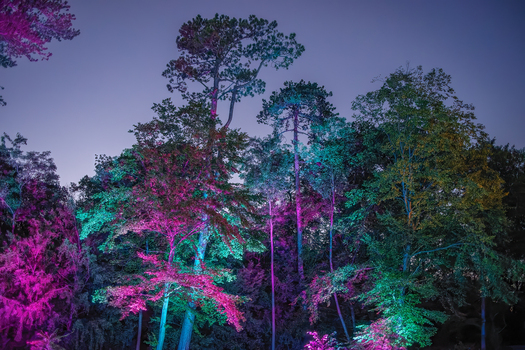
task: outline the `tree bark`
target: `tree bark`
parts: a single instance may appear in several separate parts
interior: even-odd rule
[[[481,335],[481,350],[486,350],[486,299],[485,297],[481,297],[481,316],[482,320]]]
[[[195,318],[195,304],[189,301],[188,305],[183,322],[180,339],[179,341],[178,350],[189,350],[194,322]],[[204,259],[209,236],[207,229],[205,228],[200,232],[199,237],[199,241],[195,258],[194,267],[194,271],[197,275],[202,271],[202,267],[201,263],[205,260]],[[207,217],[203,219],[207,222]]]
[[[331,184],[332,190],[330,214],[329,245],[329,257],[330,271],[333,272],[333,222],[335,206],[335,188],[334,179],[332,173]],[[343,329],[348,342],[352,341],[351,340],[345,323],[341,312],[338,300],[337,293],[334,292],[334,296],[336,307]]]
[[[169,287],[170,287],[168,283],[166,283],[165,288],[165,295],[161,314],[161,318],[160,325],[158,342],[156,350],[162,350],[165,337],[165,330],[167,314],[169,301]]]
[[[139,312],[138,328],[137,335],[137,337],[136,350],[140,350],[141,342],[142,324],[143,313],[141,309]],[[148,242],[146,239],[146,255],[148,255],[149,251]]]
[[[142,316],[143,318],[142,310],[140,310],[139,313],[138,327],[137,336],[136,350],[140,350],[141,342],[142,324]]]
[[[271,199],[269,199],[269,204],[270,226],[270,234],[271,256],[271,283],[272,293],[271,297],[272,309],[272,345],[271,350],[275,350],[275,329],[276,331],[275,322],[275,288],[274,265],[274,258],[273,225],[272,210]]]
[[[304,269],[302,255],[302,214],[300,189],[299,168],[298,131],[299,121],[298,119],[299,111],[295,109],[294,114],[294,160],[295,182],[295,196],[296,204],[297,226],[297,243],[298,249],[297,253],[298,271],[300,279],[300,284],[303,284],[304,280]]]

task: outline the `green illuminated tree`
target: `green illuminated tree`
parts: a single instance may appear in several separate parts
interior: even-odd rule
[[[343,193],[347,188],[347,179],[351,174],[352,169],[355,165],[355,160],[354,133],[350,126],[342,118],[334,117],[322,124],[311,127],[315,133],[315,141],[311,143],[310,148],[306,150],[304,158],[308,168],[305,172],[307,180],[318,193],[328,202],[329,214],[329,261],[330,273],[334,273],[333,252],[334,221],[338,204],[342,203]],[[350,343],[350,336],[346,327],[340,308],[337,293],[333,293],[337,311],[347,339]],[[353,324],[355,328],[355,322]]]
[[[414,69],[398,70],[387,78],[380,89],[358,97],[352,105],[356,113],[356,129],[363,134],[366,150],[361,158],[369,160],[374,170],[372,178],[365,182],[363,188],[349,192],[349,206],[362,201],[369,210],[362,209],[360,214],[367,215],[369,234],[365,236],[371,265],[375,268],[376,285],[362,298],[367,303],[376,306],[382,313],[382,318],[371,325],[358,338],[362,344],[371,345],[378,330],[393,333],[392,346],[429,345],[431,336],[435,331],[431,323],[444,321],[445,317],[443,313],[426,309],[420,303],[439,297],[460,305],[462,297],[457,291],[440,290],[438,282],[463,276],[467,270],[477,274],[478,270],[467,266],[480,257],[472,252],[492,249],[494,236],[502,233],[503,225],[502,199],[504,195],[499,175],[488,167],[488,148],[483,146],[486,136],[481,125],[474,123],[473,107],[459,100],[450,86],[451,78],[439,69],[434,69],[425,75],[420,67]]]

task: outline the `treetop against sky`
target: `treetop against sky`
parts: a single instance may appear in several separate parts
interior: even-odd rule
[[[305,47],[304,53],[286,70],[261,69],[260,78],[266,82],[265,92],[261,95],[243,100],[234,107],[239,116],[229,127],[239,128],[253,136],[262,136],[270,132],[270,128],[256,123],[256,116],[262,109],[262,100],[281,87],[284,81],[314,81],[334,93],[330,100],[342,117],[352,120],[350,103],[356,96],[379,88],[379,83],[370,83],[374,77],[387,75],[408,61],[413,67],[421,65],[426,69],[440,67],[453,77],[453,87],[465,102],[472,103],[479,121],[487,127],[486,131],[501,144],[510,143],[520,147],[525,146],[521,132],[525,127],[525,119],[519,102],[524,93],[525,69],[521,63],[525,60],[525,26],[520,16],[525,10],[525,3],[517,0],[499,2],[457,1],[405,1],[401,2],[381,1],[286,1],[246,2],[238,0],[228,1],[228,12],[222,3],[207,0],[174,2],[141,0],[129,2],[124,6],[119,2],[69,0],[69,14],[75,14],[72,28],[82,32],[72,40],[60,42],[53,40],[47,46],[53,55],[48,61],[30,62],[24,57],[17,59],[17,67],[2,70],[0,85],[7,105],[0,110],[0,123],[2,130],[13,136],[18,132],[28,138],[30,149],[42,151],[50,150],[57,164],[62,184],[77,181],[85,174],[92,174],[95,154],[116,155],[134,141],[128,131],[135,123],[148,121],[154,115],[150,106],[170,96],[178,107],[183,104],[179,94],[169,92],[166,88],[168,81],[162,74],[169,62],[179,58],[176,40],[180,26],[198,15],[204,18],[213,18],[216,13],[246,19],[253,14],[262,19],[278,22],[277,30],[285,34],[296,33],[295,39]],[[219,118],[226,123],[229,101],[219,101]]]

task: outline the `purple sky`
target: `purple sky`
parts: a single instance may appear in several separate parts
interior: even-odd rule
[[[77,19],[74,24],[82,33],[71,41],[53,42],[48,46],[53,55],[48,61],[34,63],[19,58],[18,67],[0,70],[0,85],[6,87],[1,93],[9,105],[0,108],[0,131],[14,136],[18,131],[29,140],[25,150],[51,151],[64,185],[93,173],[95,154],[117,155],[135,140],[127,131],[136,123],[150,120],[154,113],[150,109],[153,103],[171,96],[178,106],[182,103],[177,93],[170,94],[166,88],[167,79],[160,76],[169,60],[178,57],[175,41],[180,25],[200,14],[207,19],[218,13],[244,19],[251,15],[279,22],[278,29],[286,34],[294,32],[307,50],[287,71],[264,69],[259,76],[267,82],[266,94],[252,98],[246,98],[236,105],[236,113],[231,127],[261,136],[269,132],[270,128],[256,124],[256,115],[260,111],[262,99],[282,87],[285,80],[318,82],[335,95],[330,99],[341,115],[351,119],[350,103],[356,96],[378,88],[380,83],[370,83],[374,77],[387,75],[409,61],[411,66],[423,65],[424,72],[439,66],[452,76],[452,82],[459,98],[475,106],[478,119],[498,144],[513,144],[520,148],[524,147],[525,115],[520,102],[525,99],[525,0],[484,1],[480,0],[339,0],[219,0],[68,0]],[[219,115],[227,116],[227,105],[219,105]]]

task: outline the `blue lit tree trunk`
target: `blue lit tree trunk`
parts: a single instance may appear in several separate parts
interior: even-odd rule
[[[165,331],[167,315],[168,310],[169,298],[169,288],[170,288],[169,284],[166,284],[165,289],[163,304],[161,313],[160,324],[158,341],[157,345],[156,350],[162,350],[165,337]]]
[[[194,322],[195,318],[195,306],[193,302],[188,302],[187,308],[183,322],[181,330],[181,334],[178,347],[178,350],[189,350]],[[194,273],[198,274],[202,272],[202,265],[204,261],[206,249],[208,243],[209,237],[209,233],[207,229],[203,229],[199,235],[199,242],[198,242],[194,265]],[[202,220],[207,221],[206,217]]]

